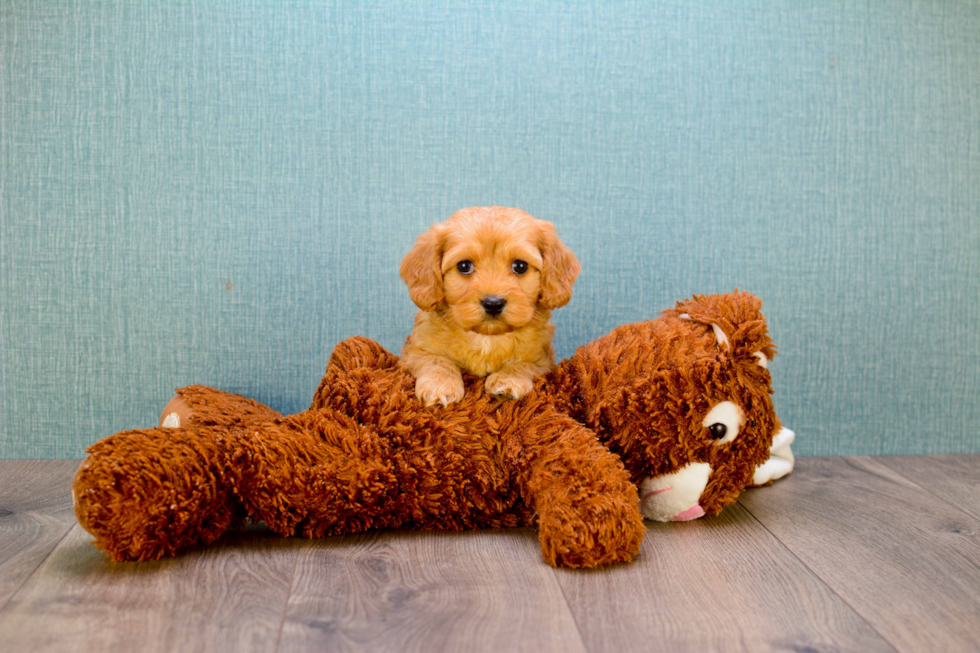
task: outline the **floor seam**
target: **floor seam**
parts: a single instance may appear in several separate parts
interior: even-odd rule
[[[884,467],[890,471],[898,475],[921,490],[922,492],[931,496],[955,510],[967,516],[976,521],[980,522],[980,515],[976,515],[960,506],[953,503],[948,499],[932,491],[929,486],[924,485],[900,471],[892,467],[885,462],[875,457],[874,462]]]
[[[281,640],[291,600],[296,584],[296,573],[300,557],[304,551],[298,551],[294,558],[289,591],[285,600],[275,646],[273,650],[278,653],[281,645]],[[303,547],[304,550],[308,547]]]
[[[24,579],[16,589],[4,603],[0,607],[0,617],[13,600],[20,594],[24,587],[30,580],[47,561],[56,549],[61,545],[76,526],[79,526],[71,523],[62,535],[47,552],[30,573],[26,575]],[[37,514],[32,511],[30,512],[21,514]]]
[[[736,502],[742,508],[795,559],[834,596],[836,597],[846,606],[884,642],[890,646],[897,653],[900,649],[888,638],[875,627],[860,611],[839,593],[812,568],[790,547],[784,542],[757,516],[740,499]]]
[[[591,650],[584,636],[582,629],[579,624],[564,588],[558,576],[559,571],[555,568],[551,567],[550,569],[555,582],[558,587],[572,621],[575,626],[576,631],[583,646],[584,650],[589,651]]]

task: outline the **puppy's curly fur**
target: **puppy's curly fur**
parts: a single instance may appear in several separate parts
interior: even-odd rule
[[[463,373],[486,378],[486,392],[502,398],[520,399],[533,388],[533,376],[550,370],[556,363],[551,341],[554,329],[549,312],[568,303],[581,267],[576,257],[559,239],[554,225],[511,207],[474,207],[461,210],[422,234],[402,262],[400,272],[419,311],[413,329],[402,350],[401,365],[416,377],[416,394],[426,405],[449,405],[464,397]]]

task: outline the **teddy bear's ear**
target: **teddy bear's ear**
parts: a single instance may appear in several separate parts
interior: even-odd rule
[[[539,302],[544,309],[551,310],[566,305],[571,298],[573,286],[581,270],[581,266],[575,254],[562,243],[558,237],[556,228],[552,223],[542,220],[536,220],[536,226],[542,259],[541,282]]]
[[[720,347],[728,351],[752,356],[761,367],[765,368],[776,353],[776,348],[768,334],[768,330],[761,309],[761,300],[748,292],[741,292],[737,291],[728,294],[695,296],[690,300],[680,300],[675,308],[664,312],[665,316],[687,320],[710,327]]]
[[[683,313],[676,316],[681,319],[693,321],[708,325],[712,330],[719,346],[725,349],[731,349],[731,345],[730,340],[724,329],[717,322],[706,322],[692,318],[689,313]]]
[[[400,275],[408,287],[411,299],[421,310],[431,312],[443,305],[445,301],[443,279],[441,267],[442,256],[445,245],[446,233],[444,227],[438,223],[418,237],[413,247],[401,262]]]

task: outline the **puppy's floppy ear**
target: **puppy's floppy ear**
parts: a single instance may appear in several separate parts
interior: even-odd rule
[[[548,311],[568,304],[572,294],[572,287],[580,273],[581,267],[574,253],[559,240],[555,226],[547,221],[539,220],[537,224],[539,243],[543,261],[541,273],[539,304]]]
[[[432,312],[444,303],[444,290],[441,266],[442,255],[445,243],[445,231],[440,224],[432,227],[417,238],[414,246],[401,262],[400,275],[408,287],[412,301],[423,311]]]

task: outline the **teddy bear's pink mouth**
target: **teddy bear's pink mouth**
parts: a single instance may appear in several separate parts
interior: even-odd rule
[[[679,522],[682,521],[689,521],[705,515],[705,512],[699,504],[685,510],[671,518],[671,521]]]
[[[666,486],[668,487],[661,488],[647,492],[642,496],[641,501],[645,501],[648,498],[653,495],[672,490],[673,488],[670,486]]]

